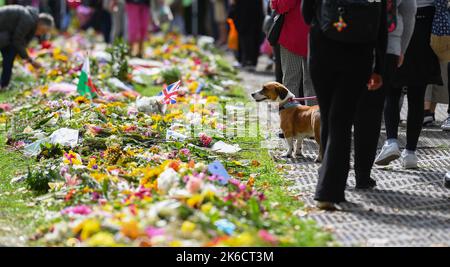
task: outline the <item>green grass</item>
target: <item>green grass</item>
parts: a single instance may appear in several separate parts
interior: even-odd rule
[[[255,181],[255,185],[259,192],[263,192],[267,198],[266,204],[266,208],[270,213],[270,217],[275,223],[272,228],[276,233],[290,233],[295,246],[326,246],[331,244],[332,238],[330,234],[318,228],[314,222],[294,215],[294,212],[303,209],[303,203],[293,196],[288,193],[287,188],[292,184],[284,179],[283,175],[278,169],[276,164],[270,155],[267,149],[260,147],[258,138],[239,138],[233,141],[239,144],[243,151],[239,154],[240,160],[257,160],[261,166],[254,166],[250,167],[250,172],[259,174]]]
[[[147,86],[136,84],[134,86],[136,91],[140,93],[143,96],[149,96],[147,97],[155,96],[162,91],[162,87],[160,86],[155,86],[153,85]]]
[[[0,173],[0,226],[11,228],[10,232],[4,232],[0,231],[0,235],[12,236],[18,234],[31,233],[34,229],[38,222],[34,217],[34,212],[36,207],[30,205],[33,201],[31,193],[25,191],[24,184],[22,183],[17,183],[11,184],[11,179],[27,170],[27,167],[33,162],[30,160],[25,158],[17,152],[9,151],[5,144],[5,136],[3,132],[0,136],[0,169],[2,170]]]

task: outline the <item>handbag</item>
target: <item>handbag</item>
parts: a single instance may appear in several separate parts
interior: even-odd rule
[[[284,22],[285,16],[284,14],[279,14],[275,12],[272,13],[273,18],[273,22],[269,29],[267,34],[267,38],[269,42],[272,46],[276,46],[278,44],[279,38],[280,37]]]
[[[436,55],[440,61],[445,62],[450,61],[450,7],[445,14],[447,21],[443,20],[444,19],[437,17],[439,16],[437,13],[433,22],[433,26],[431,38],[431,46]]]
[[[234,51],[238,51],[239,49],[239,37],[238,32],[235,25],[233,20],[229,18],[228,20],[227,18],[227,23],[229,24],[230,30],[228,36],[228,48]]]

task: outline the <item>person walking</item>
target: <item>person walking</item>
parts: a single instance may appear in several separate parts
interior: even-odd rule
[[[144,53],[144,42],[147,40],[149,32],[149,25],[151,21],[150,8],[150,0],[126,0],[126,10],[128,21],[128,40],[130,44],[132,56],[142,57]]]
[[[371,178],[371,172],[375,159],[380,135],[383,112],[386,97],[386,93],[391,90],[392,82],[399,67],[403,64],[403,60],[413,34],[417,7],[416,0],[387,0],[389,14],[388,18],[392,18],[389,29],[387,55],[385,61],[385,70],[383,76],[383,86],[379,90],[373,91],[364,91],[356,113],[354,133],[355,153],[355,163],[356,187],[359,189],[367,189],[376,186],[376,181]]]
[[[302,16],[301,12],[299,12],[302,0],[271,0],[271,7],[279,14],[284,14],[284,21],[279,39],[280,50],[282,71],[283,73],[283,84],[298,97],[309,96],[315,96],[315,94],[310,76],[307,62],[309,26],[305,22]],[[316,101],[305,101],[309,105],[317,105]],[[299,91],[303,89],[302,93]]]
[[[435,0],[436,11],[434,17],[431,41],[431,45],[433,49],[438,57],[441,64],[441,72],[444,86],[444,90],[448,90],[448,98],[450,98],[450,0]],[[448,107],[448,117],[441,126],[444,131],[450,131],[450,104]]]
[[[345,190],[350,166],[351,133],[358,101],[365,90],[378,90],[382,85],[382,77],[387,41],[387,20],[386,1],[346,1],[346,6],[340,6],[331,1],[309,0],[303,0],[302,11],[306,23],[311,25],[310,36],[310,50],[309,57],[311,76],[318,98],[321,115],[321,140],[324,151],[323,163],[319,171],[319,178],[314,199],[317,201],[318,208],[328,210],[336,209],[336,203],[345,202]]]
[[[441,82],[439,62],[437,57],[430,46],[432,25],[435,12],[434,0],[417,0],[417,9],[415,29],[409,46],[405,54],[404,62],[397,72],[391,88],[387,95],[384,113],[387,137],[385,144],[376,159],[375,164],[384,166],[401,157],[403,167],[407,169],[418,168],[418,159],[416,153],[417,146],[422,129],[423,124],[425,92],[428,84],[438,84]],[[398,141],[398,128],[400,121],[400,108],[399,103],[403,87],[407,87],[408,105],[407,132],[407,142],[406,147],[401,153]]]
[[[239,53],[238,57],[242,67],[250,71],[254,71],[257,65],[260,52],[260,46],[263,40],[263,36],[262,27],[264,18],[263,5],[262,0],[231,0],[231,8],[229,16],[235,23],[239,36]]]
[[[9,84],[11,79],[14,62],[17,54],[36,68],[40,68],[42,66],[30,57],[26,49],[33,37],[38,36],[45,36],[50,32],[54,25],[54,21],[51,15],[47,14],[39,14],[37,9],[29,6],[25,7],[17,5],[12,5],[8,6],[0,7],[0,50],[3,58],[2,65],[2,70],[0,86],[1,90],[4,90]]]

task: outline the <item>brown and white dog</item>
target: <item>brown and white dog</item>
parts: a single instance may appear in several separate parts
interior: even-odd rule
[[[279,83],[275,82],[270,82],[265,84],[261,90],[252,94],[252,97],[258,102],[266,101],[271,102],[275,102],[279,104],[280,110],[281,129],[287,142],[288,150],[285,156],[290,158],[293,157],[295,140],[297,142],[295,154],[298,157],[302,157],[302,143],[305,138],[314,138],[320,148],[319,155],[316,160],[318,162],[322,162],[322,150],[320,136],[320,111],[318,106],[306,106],[297,104],[291,100],[296,97],[286,87]]]

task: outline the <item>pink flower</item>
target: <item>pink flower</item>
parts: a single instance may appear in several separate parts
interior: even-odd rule
[[[61,211],[63,212],[60,213],[67,215],[75,215],[73,214],[82,215],[89,215],[92,211],[90,207],[83,205],[78,205],[80,206],[69,207]]]
[[[276,244],[278,242],[276,237],[269,233],[269,232],[265,230],[261,230],[258,232],[258,236],[263,240],[266,242],[273,244]]]
[[[64,176],[66,182],[66,186],[72,187],[70,186],[76,186],[80,184],[80,181],[79,181],[77,176],[75,175],[76,176],[72,176],[68,173],[65,173]]]
[[[200,141],[204,147],[209,147],[211,144],[213,140],[212,137],[209,136],[204,133],[200,133],[199,138],[200,136]]]
[[[186,148],[184,148],[179,151],[180,153],[181,154],[185,156],[189,156],[190,154],[190,150]]]
[[[163,228],[158,228],[150,227],[145,230],[145,231],[148,236],[148,237],[152,238],[153,237],[164,235],[165,232]]]
[[[5,103],[1,104],[0,105],[0,110],[6,111],[7,112],[11,110],[12,108],[11,104]]]
[[[187,184],[187,190],[192,194],[193,194],[199,191],[201,188],[203,184],[203,180],[199,177],[193,176],[191,176],[188,181]]]

